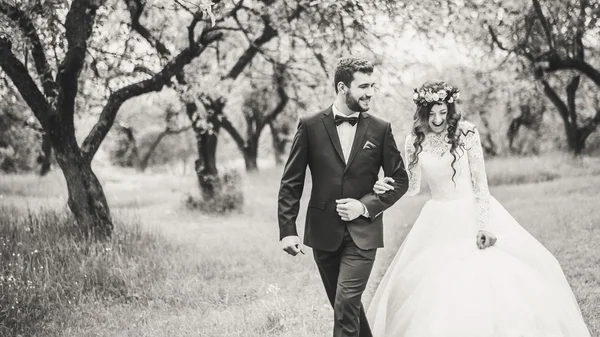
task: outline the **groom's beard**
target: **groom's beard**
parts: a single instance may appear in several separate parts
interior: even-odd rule
[[[357,112],[365,112],[369,110],[368,101],[366,104],[368,105],[365,107],[361,106],[360,103],[360,99],[356,99],[352,96],[350,92],[349,91],[346,95],[346,104],[350,110]]]

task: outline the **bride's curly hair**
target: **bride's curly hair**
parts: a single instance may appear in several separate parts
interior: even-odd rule
[[[418,155],[423,151],[422,144],[426,133],[429,129],[429,115],[433,106],[443,104],[447,104],[447,115],[446,119],[448,126],[447,142],[451,145],[450,152],[453,156],[453,160],[451,166],[453,170],[452,179],[454,183],[454,178],[457,172],[454,165],[458,159],[462,154],[458,153],[457,149],[461,147],[461,130],[459,130],[459,123],[462,119],[462,115],[456,105],[456,101],[458,90],[456,87],[449,86],[445,81],[431,81],[423,84],[420,89],[415,89],[415,98],[425,92],[446,92],[446,97],[427,102],[421,99],[420,102],[415,101],[417,108],[413,118],[413,123],[412,132],[415,136],[413,145],[415,150],[409,164],[409,168],[413,168],[418,162]]]

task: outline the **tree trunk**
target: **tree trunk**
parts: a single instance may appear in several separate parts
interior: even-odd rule
[[[273,149],[275,160],[276,165],[281,165],[285,164],[285,152],[288,141],[286,137],[282,137],[283,132],[276,128],[273,122],[269,123],[271,131],[272,137],[272,141]]]
[[[258,171],[257,159],[258,153],[258,142],[257,135],[253,136],[255,137],[250,138],[247,142],[246,146],[243,148],[243,152],[245,161],[246,171],[249,172],[254,172]]]
[[[67,184],[68,190],[68,205],[84,234],[95,239],[102,240],[110,237],[113,229],[113,224],[106,198],[102,186],[91,168],[91,164],[84,159],[80,152],[74,139],[53,143],[57,162],[61,168]]]
[[[205,132],[201,134],[197,134],[197,141],[199,156],[195,163],[195,169],[198,179],[204,201],[213,199],[220,191],[220,180],[216,164],[216,152],[218,141],[218,134]]]
[[[487,115],[485,111],[481,111],[480,114],[482,122],[486,130],[487,131],[483,140],[482,143],[483,148],[486,154],[490,156],[496,156],[498,155],[497,146],[495,142],[492,137],[491,130],[488,119],[487,120]]]
[[[162,140],[167,134],[167,133],[168,132],[164,131],[159,134],[143,157],[138,167],[141,172],[144,172],[147,168],[149,164],[149,162],[153,154]]]
[[[216,153],[218,141],[218,136],[220,131],[221,125],[215,114],[209,120],[212,125],[212,130],[207,130],[197,126],[198,116],[198,105],[194,102],[185,102],[186,112],[192,124],[193,130],[196,136],[196,140],[198,153],[198,158],[195,162],[195,170],[197,175],[202,196],[205,201],[213,199],[220,191],[221,186],[216,161]]]
[[[574,144],[572,148],[574,155],[578,156],[582,154],[585,148],[585,141],[581,141],[579,138]]]
[[[49,172],[51,167],[52,147],[51,142],[47,134],[44,132],[42,135],[42,147],[41,145],[42,152],[38,158],[38,161],[41,165],[39,173],[40,176],[44,176]]]
[[[568,124],[570,125],[565,125],[566,129],[567,141],[569,148],[575,156],[581,155],[585,149],[586,143],[588,137],[591,132],[587,132],[584,127],[579,127]]]
[[[125,167],[134,167],[139,166],[140,161],[139,154],[137,146],[137,142],[132,127],[131,127],[124,123],[120,122],[117,126],[117,130],[126,137],[125,145],[126,149],[122,159],[119,163]]]
[[[558,95],[555,90],[551,87],[547,81],[541,80],[545,93],[555,106],[563,120],[568,147],[576,155],[581,155],[585,147],[585,143],[588,137],[595,129],[598,123],[600,123],[600,113],[588,122],[586,126],[582,127],[578,127],[575,100],[576,93],[579,83],[579,76],[575,76],[567,86],[566,90],[567,94],[567,103],[564,102]]]

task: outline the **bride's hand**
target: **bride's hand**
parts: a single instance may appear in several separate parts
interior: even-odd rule
[[[480,230],[477,235],[477,245],[479,249],[485,249],[494,245],[497,240],[496,236],[490,232],[482,230]]]
[[[393,178],[389,177],[385,177],[382,179],[378,180],[375,184],[373,188],[373,191],[377,194],[383,194],[388,191],[394,189],[394,187],[388,183],[393,183],[395,182]]]

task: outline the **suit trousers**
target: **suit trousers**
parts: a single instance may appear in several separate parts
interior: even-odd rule
[[[376,249],[363,250],[357,247],[346,227],[341,246],[336,251],[330,252],[313,249],[314,257],[330,302],[334,309],[334,337],[372,337],[361,300],[364,291],[373,266],[376,254]]]

